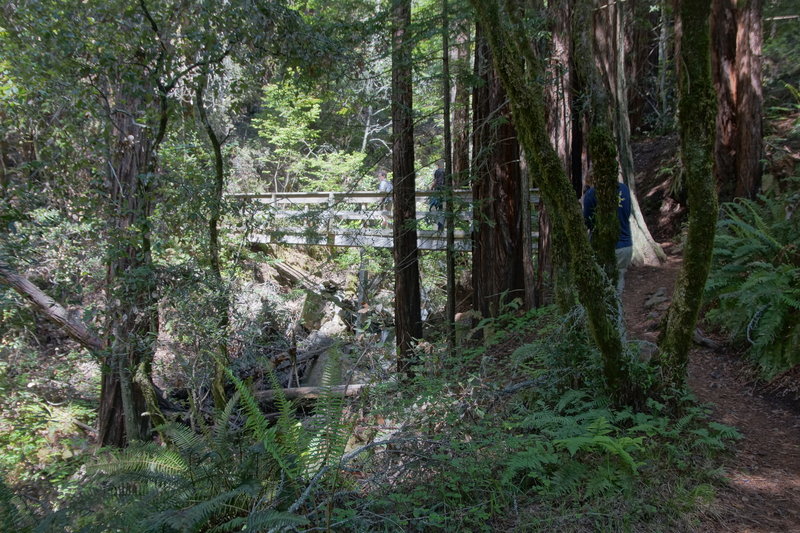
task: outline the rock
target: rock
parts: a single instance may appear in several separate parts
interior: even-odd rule
[[[639,359],[644,362],[649,362],[659,351],[658,347],[656,344],[648,342],[642,342],[639,347]]]
[[[321,295],[307,290],[304,302],[301,317],[301,324],[308,330],[315,330],[319,329],[325,317],[325,305],[327,302]]]
[[[713,350],[718,350],[721,346],[720,344],[707,337],[704,336],[699,328],[695,330],[692,341],[699,345],[704,346]]]
[[[660,287],[662,288],[657,289],[644,304],[644,308],[652,308],[658,305],[669,301],[669,297],[666,295],[666,291],[667,291],[665,287]]]
[[[321,324],[318,330],[319,334],[331,337],[339,336],[347,332],[348,326],[342,318],[339,313],[335,313],[333,318]]]

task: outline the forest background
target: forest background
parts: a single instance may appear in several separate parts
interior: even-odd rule
[[[494,1],[188,2],[8,1],[0,25],[0,219],[2,441],[0,511],[11,531],[460,530],[706,530],[717,521],[714,494],[723,483],[720,455],[736,446],[736,430],[713,421],[685,389],[688,360],[698,321],[743,349],[762,380],[796,396],[799,328],[797,188],[800,130],[798,15],[792,2],[640,1],[623,3]],[[635,264],[658,265],[666,256],[650,232],[676,240],[683,266],[655,343],[628,338],[615,288],[616,180],[636,188],[633,143],[657,138],[670,153],[657,170],[665,189],[634,204]],[[254,242],[254,235],[285,233],[290,226],[315,227],[324,209],[279,217],[251,195],[291,192],[375,190],[380,169],[393,175],[391,248],[288,247]],[[413,195],[427,188],[438,160],[445,164],[444,206],[446,251],[421,252],[417,238],[437,225]],[[599,193],[597,228],[590,242],[578,202],[590,174]],[[453,241],[460,230],[470,235],[472,253],[458,252]],[[471,202],[461,203],[455,189],[470,189]]]

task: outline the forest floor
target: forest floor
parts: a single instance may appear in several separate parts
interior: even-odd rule
[[[724,462],[726,484],[718,493],[712,512],[707,515],[698,531],[714,533],[723,532],[752,533],[800,532],[800,402],[793,402],[777,396],[764,388],[755,377],[752,368],[733,347],[713,338],[714,334],[703,330],[703,336],[720,342],[716,349],[694,344],[690,356],[688,378],[690,388],[701,403],[709,404],[713,420],[737,428],[744,438],[734,444],[734,451]],[[681,263],[680,249],[671,243],[663,243],[662,247],[669,259],[659,267],[634,267],[628,270],[623,301],[630,338],[655,342],[660,320],[666,310]]]

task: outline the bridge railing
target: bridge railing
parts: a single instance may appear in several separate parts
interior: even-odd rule
[[[386,221],[391,219],[390,208],[384,203],[391,200],[391,195],[372,191],[349,191],[345,192],[294,192],[255,194],[228,194],[227,199],[261,203],[266,208],[262,216],[256,215],[257,226],[261,225],[265,231],[251,233],[251,242],[305,245],[393,247],[392,229],[384,226]],[[441,191],[422,190],[416,192],[417,208],[417,220],[424,221],[418,229],[418,248],[423,249],[446,249],[445,233],[424,228],[436,225],[435,217],[444,216],[444,212],[429,213],[428,199],[433,196],[443,196]],[[468,189],[455,189],[450,194],[454,201],[454,215],[457,221],[454,247],[460,250],[469,250],[471,246],[470,238],[472,190]],[[532,202],[538,201],[538,191],[532,189],[529,194]]]

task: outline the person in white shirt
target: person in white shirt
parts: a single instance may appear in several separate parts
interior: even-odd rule
[[[392,215],[392,195],[393,187],[392,183],[388,180],[386,171],[381,169],[378,173],[378,191],[381,193],[386,195],[380,202],[380,206],[382,222],[382,227],[385,228],[389,227]]]

